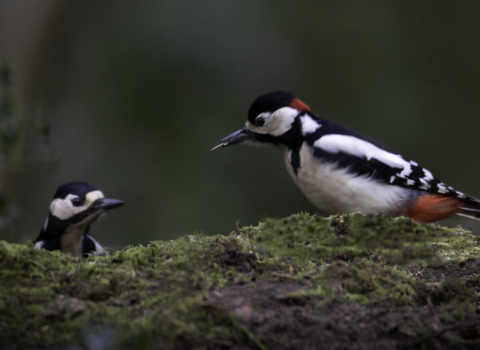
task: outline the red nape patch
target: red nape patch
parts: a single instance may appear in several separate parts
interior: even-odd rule
[[[290,104],[289,107],[296,109],[300,111],[310,111],[310,108],[304,103],[300,100],[296,98],[294,98]]]
[[[438,221],[448,217],[453,214],[461,212],[462,203],[459,199],[451,197],[447,197],[440,195],[428,194],[417,197],[418,199],[414,206],[409,212],[409,217],[416,221],[424,223],[430,223]]]

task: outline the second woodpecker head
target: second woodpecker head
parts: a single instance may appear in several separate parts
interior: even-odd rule
[[[42,247],[48,250],[54,250],[58,249],[64,252],[69,252],[76,256],[81,256],[91,252],[101,250],[101,246],[87,234],[90,225],[96,221],[103,215],[111,210],[121,206],[126,202],[119,200],[105,198],[104,194],[97,188],[86,182],[70,182],[58,187],[50,206],[50,212],[46,222],[35,242],[35,248],[41,248]]]

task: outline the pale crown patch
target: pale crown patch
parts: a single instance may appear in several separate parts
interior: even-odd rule
[[[96,190],[88,193],[85,198],[85,204],[91,205],[94,202],[98,199],[102,199],[105,198],[102,192],[98,190]]]

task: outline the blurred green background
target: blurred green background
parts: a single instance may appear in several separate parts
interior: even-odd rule
[[[16,205],[17,230],[4,231],[1,238],[22,242],[35,238],[44,222],[57,185],[77,179],[95,184],[109,197],[126,200],[128,204],[93,226],[92,234],[106,246],[146,243],[156,239],[171,239],[186,233],[228,234],[239,225],[255,224],[266,217],[282,217],[302,211],[316,212],[289,177],[277,149],[234,147],[209,152],[217,141],[243,126],[250,103],[259,95],[274,89],[291,90],[317,113],[376,138],[431,170],[438,178],[464,192],[480,197],[479,172],[480,138],[480,2],[354,1],[188,1],[98,2],[36,1],[0,0],[0,56],[7,59],[12,69],[16,111],[30,127],[20,166],[3,167],[3,181]],[[479,222],[455,217],[444,224],[461,225],[480,231]]]

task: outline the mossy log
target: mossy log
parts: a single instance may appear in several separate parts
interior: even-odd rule
[[[342,215],[328,218],[299,214],[283,219],[268,219],[257,227],[241,227],[227,236],[188,235],[172,241],[155,241],[146,246],[130,246],[107,255],[78,260],[60,252],[36,251],[32,245],[16,245],[0,241],[0,348],[63,348],[73,344],[82,349],[92,349],[91,341],[96,339],[106,349],[393,349],[472,349],[480,345],[480,315],[477,311],[477,300],[480,283],[480,240],[465,229],[418,224],[406,218],[391,219],[382,216]]]

